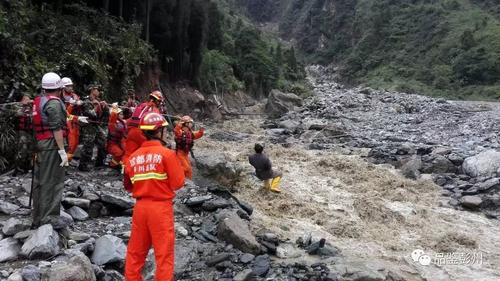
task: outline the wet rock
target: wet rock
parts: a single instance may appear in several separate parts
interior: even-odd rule
[[[219,222],[218,231],[218,238],[225,241],[230,244],[244,252],[255,254],[260,254],[260,245],[255,238],[251,233],[247,223],[243,220],[237,215],[233,213],[226,218]]]
[[[123,262],[125,259],[126,249],[125,245],[121,239],[115,236],[109,235],[105,235],[96,240],[95,249],[91,257],[91,259],[94,264],[101,265],[107,264],[113,262]]]
[[[243,169],[240,165],[232,161],[229,161],[223,153],[208,153],[204,154],[197,154],[196,166],[203,175],[209,177],[213,178],[217,180],[223,184],[229,186],[233,185],[240,180]]]
[[[294,109],[294,107],[300,107],[303,103],[302,99],[294,94],[288,93],[284,93],[277,90],[272,90],[269,95],[267,103],[265,107],[265,111],[270,117],[275,118],[280,117],[289,111]]]
[[[40,281],[41,279],[41,272],[39,268],[33,265],[27,265],[29,266],[25,266],[21,271],[21,275],[23,279],[23,281]]]
[[[5,215],[10,215],[12,214],[20,208],[19,206],[6,201],[2,201],[4,200],[0,201],[0,213],[7,214]]]
[[[9,237],[4,239],[0,241],[0,263],[8,261],[16,260],[17,259],[19,255],[21,250],[21,246],[17,240],[13,238]]]
[[[463,169],[466,174],[472,177],[487,176],[493,176],[500,167],[500,152],[493,150],[487,150],[475,156],[470,157],[466,158],[462,166]]]
[[[401,167],[401,173],[406,177],[410,179],[416,179],[420,178],[420,170],[422,166],[422,161],[420,157],[420,156],[415,155]]]
[[[245,269],[234,276],[233,280],[236,281],[250,281],[255,279],[255,275],[252,269]]]
[[[81,208],[77,206],[70,207],[67,211],[71,216],[74,220],[81,221],[87,220],[89,217],[88,213],[86,212]]]
[[[251,254],[247,253],[243,254],[242,254],[239,259],[240,261],[241,262],[245,264],[249,263],[254,260],[255,256]]]
[[[256,276],[263,277],[267,274],[271,267],[269,255],[260,255],[255,258],[254,264],[252,268],[252,271]]]
[[[88,209],[91,201],[87,199],[79,198],[75,198],[67,197],[62,200],[62,204],[70,207],[71,206],[75,206],[79,207],[83,209]]]
[[[214,199],[203,202],[202,207],[205,210],[211,212],[216,210],[220,208],[222,209],[231,206],[231,204],[228,200],[221,198],[217,198],[215,199]]]
[[[192,197],[186,200],[185,203],[188,206],[195,206],[200,205],[209,200],[213,198],[212,197],[211,195],[207,195],[203,196],[200,196]]]
[[[95,281],[96,279],[92,265],[90,261],[87,256],[82,253],[77,254],[70,258],[68,262],[58,263],[52,266],[48,274],[51,281]]]
[[[480,196],[463,196],[460,200],[461,205],[465,207],[466,208],[475,209],[479,208],[483,201]]]
[[[19,232],[29,229],[31,224],[29,220],[23,219],[23,220],[16,218],[12,217],[4,223],[4,225],[2,229],[2,231],[5,235],[10,236],[14,235]]]
[[[55,255],[59,253],[59,237],[57,233],[50,224],[46,224],[41,226],[32,234],[28,240],[26,240],[21,249],[21,255],[30,259],[42,259],[50,257]]]
[[[120,196],[110,193],[104,193],[104,192],[100,194],[100,198],[102,202],[110,204],[119,207],[123,209],[129,209],[133,207],[135,202],[136,201],[128,197]]]

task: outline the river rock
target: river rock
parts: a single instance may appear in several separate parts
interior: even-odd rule
[[[255,254],[259,254],[261,250],[261,246],[260,245],[250,231],[247,222],[240,218],[237,214],[232,213],[224,219],[219,223],[218,230],[218,238],[225,241],[230,244],[244,252]]]
[[[268,255],[262,255],[256,257],[252,269],[253,272],[256,276],[263,277],[267,274],[270,269],[271,265],[270,263],[270,259]]]
[[[493,150],[487,150],[477,155],[470,157],[466,158],[462,166],[463,169],[466,174],[472,177],[487,176],[485,177],[493,176],[497,171],[500,167],[500,152]]]
[[[59,251],[59,237],[57,233],[50,224],[46,224],[39,227],[24,244],[22,247],[21,252],[22,255],[30,259],[42,259],[50,257],[56,255]]]
[[[21,275],[23,279],[23,281],[40,281],[41,279],[41,272],[39,268],[33,265],[26,265],[21,271]],[[52,278],[51,281],[53,281]]]
[[[284,93],[278,90],[274,89],[269,94],[267,103],[265,107],[265,111],[270,117],[275,118],[280,117],[289,111],[295,109],[293,108],[302,106],[303,102],[301,98],[294,94],[290,93]]]
[[[461,205],[467,208],[474,209],[475,209],[479,208],[482,202],[483,202],[480,196],[472,196],[466,195],[468,196],[463,196],[460,200]]]
[[[90,205],[90,200],[81,198],[77,198],[67,197],[62,200],[63,205],[64,204],[66,204],[69,206],[77,206],[83,209],[88,209]]]
[[[50,281],[95,281],[96,279],[92,265],[88,257],[81,253],[77,254],[70,258],[68,262],[57,263],[52,266],[48,274]]]
[[[410,179],[416,179],[420,178],[420,170],[422,166],[422,161],[420,156],[415,155],[410,158],[410,160],[405,163],[401,168],[401,173],[406,177]]]
[[[203,175],[209,177],[215,178],[225,185],[232,185],[240,180],[243,169],[240,165],[232,161],[229,161],[223,153],[207,153],[205,154],[198,154],[196,157],[196,166]]]
[[[81,208],[77,206],[70,207],[67,211],[71,216],[74,220],[81,221],[87,220],[89,217],[88,213],[86,212]]]
[[[0,213],[7,214],[5,215],[10,215],[16,211],[20,208],[18,205],[13,204],[3,200],[1,201],[0,202]]]
[[[133,207],[135,201],[132,199],[127,197],[115,195],[110,193],[101,193],[100,197],[102,202],[108,203],[124,209],[129,209]]]
[[[126,249],[125,245],[121,239],[115,236],[109,235],[105,235],[96,240],[95,249],[91,257],[91,259],[94,264],[101,265],[107,264],[113,262],[123,262],[125,259]]]
[[[12,217],[4,223],[4,225],[2,229],[2,231],[5,235],[10,236],[14,235],[19,232],[29,229],[31,224],[29,220],[23,219],[23,220],[13,217]]]
[[[21,246],[17,240],[13,238],[9,237],[4,239],[0,241],[0,263],[8,261],[16,260],[18,257],[21,250]]]
[[[236,276],[232,279],[235,281],[250,281],[255,279],[255,275],[252,269],[246,269],[235,275]]]

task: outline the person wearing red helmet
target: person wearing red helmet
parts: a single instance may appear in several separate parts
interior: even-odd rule
[[[157,113],[151,112],[144,115],[138,127],[144,134],[147,140],[130,156],[125,165],[124,176],[124,186],[127,191],[132,192],[132,196],[137,199],[133,210],[131,235],[128,243],[125,266],[125,279],[129,281],[142,280],[142,270],[151,245],[154,249],[156,267],[155,280],[173,280],[174,274],[174,252],[175,238],[173,204],[176,190],[180,189],[184,184],[185,179],[183,170],[176,156],[175,152],[163,146],[163,138],[168,124],[164,117]]]
[[[106,147],[108,154],[112,155],[112,158],[109,164],[110,168],[119,168],[122,164],[122,159],[124,152],[124,148],[125,138],[127,134],[127,130],[126,123],[123,119],[123,109],[119,108],[117,103],[113,103],[111,112],[108,124],[108,130],[107,143]]]
[[[189,116],[183,116],[177,124],[174,130],[176,146],[176,152],[183,167],[185,174],[186,178],[192,179],[192,170],[191,163],[189,158],[189,154],[194,144],[194,140],[198,139],[202,137],[204,133],[204,128],[202,128],[198,131],[193,131],[193,119]]]
[[[129,118],[127,122],[128,132],[127,137],[125,143],[125,152],[123,158],[123,162],[126,163],[131,154],[140,147],[143,142],[146,141],[146,137],[143,135],[142,131],[138,128],[140,124],[140,120],[148,113],[153,112],[158,113],[162,113],[160,107],[164,99],[163,94],[159,91],[153,91],[149,96],[149,100],[137,106],[132,114],[131,118]]]

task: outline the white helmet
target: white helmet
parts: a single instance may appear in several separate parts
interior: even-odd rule
[[[58,89],[62,87],[61,79],[60,76],[55,73],[51,72],[47,73],[42,77],[42,88],[45,89],[51,90]]]
[[[63,77],[61,80],[62,84],[62,86],[66,86],[73,85],[73,83],[71,79],[67,77]]]

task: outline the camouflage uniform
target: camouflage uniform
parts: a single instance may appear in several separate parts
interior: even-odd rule
[[[34,151],[34,139],[32,126],[31,121],[31,117],[32,109],[31,105],[23,105],[17,112],[18,122],[17,126],[18,142],[17,152],[15,157],[16,171],[22,170],[26,171],[32,168],[32,162],[31,164],[33,149]]]
[[[109,115],[109,110],[106,105],[99,101],[92,102],[89,97],[86,97],[83,102],[81,108],[81,115],[88,117],[89,123],[81,125],[80,132],[80,143],[83,144],[80,160],[79,169],[85,171],[90,170],[90,163],[92,159],[94,145],[97,146],[97,156],[95,164],[96,167],[103,166],[106,155],[105,144],[106,146],[107,132],[107,122]]]

